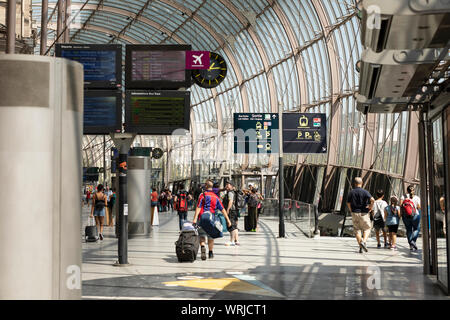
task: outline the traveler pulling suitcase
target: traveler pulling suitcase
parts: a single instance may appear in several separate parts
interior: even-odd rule
[[[85,241],[88,242],[96,242],[98,239],[98,234],[97,229],[94,218],[89,218],[88,220],[88,224],[85,228]]]
[[[198,231],[189,223],[185,223],[179,237],[178,241],[175,242],[176,248],[176,254],[179,262],[189,261],[190,262],[195,262],[196,258],[199,248],[199,242]]]

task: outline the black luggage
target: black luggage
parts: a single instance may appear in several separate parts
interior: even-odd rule
[[[244,218],[244,228],[246,232],[251,231],[250,220],[249,214],[248,216],[247,214]]]
[[[179,262],[189,261],[194,262],[196,258],[199,248],[199,238],[197,230],[183,230],[180,234],[178,241],[175,242],[176,248],[176,254]]]
[[[98,239],[98,235],[97,228],[95,224],[95,220],[94,222],[90,221],[94,219],[93,218],[89,218],[89,220],[88,224],[85,228],[85,241],[88,242],[96,242]]]

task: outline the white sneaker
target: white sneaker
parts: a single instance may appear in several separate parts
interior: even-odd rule
[[[233,242],[229,241],[230,242],[226,242],[225,245],[226,246],[234,246],[235,244]]]

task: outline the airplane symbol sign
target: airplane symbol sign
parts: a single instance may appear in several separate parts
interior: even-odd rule
[[[210,66],[209,51],[186,51],[186,69],[208,69]]]

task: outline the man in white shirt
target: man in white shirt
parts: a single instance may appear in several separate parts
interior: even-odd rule
[[[384,209],[389,205],[384,199],[383,201],[384,195],[384,191],[380,189],[376,193],[377,200],[375,200],[373,210],[373,228],[374,226],[377,242],[377,248],[381,248],[380,234],[380,230],[382,231],[384,239],[384,247],[386,248],[390,247],[388,245],[387,236],[385,228],[385,224]]]
[[[420,203],[420,199],[415,193],[415,188],[412,184],[407,187],[407,194],[401,197],[400,206],[401,208],[405,199],[410,199],[413,203],[415,208],[416,214],[410,217],[402,213],[402,219],[404,223],[407,233],[407,237],[411,252],[412,250],[417,251],[418,249],[416,245],[416,242],[419,235],[420,229],[420,210],[421,208]]]

